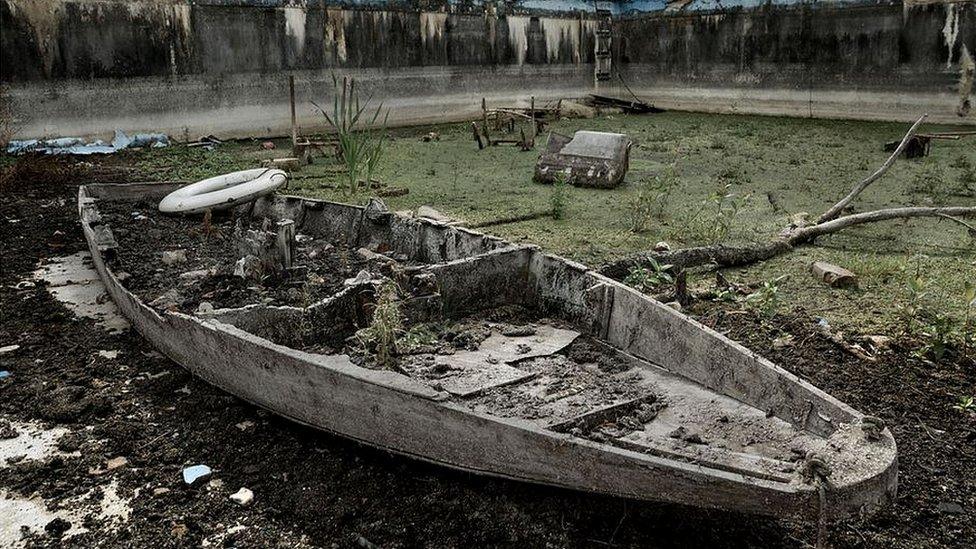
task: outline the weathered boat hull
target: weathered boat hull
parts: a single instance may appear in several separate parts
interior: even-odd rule
[[[101,223],[95,199],[121,199],[163,193],[173,187],[164,185],[92,185],[79,190],[79,212],[94,264],[108,291],[133,326],[160,351],[202,379],[242,399],[290,419],[396,453],[477,473],[611,495],[768,515],[813,518],[824,508],[834,518],[876,508],[894,498],[897,480],[894,442],[889,431],[883,431],[884,462],[857,478],[829,487],[823,508],[814,485],[742,473],[718,460],[705,465],[616,447],[542,428],[528,421],[485,415],[449,400],[449,395],[398,373],[359,368],[344,355],[314,355],[279,345],[215,318],[203,318],[172,312],[158,314],[122,285],[110,267],[114,246],[110,232]],[[814,433],[826,433],[842,424],[856,423],[862,416],[845,405],[718,334],[619,283],[587,270],[584,266],[543,254],[534,248],[510,246],[496,238],[416,220],[410,233],[415,254],[435,263],[431,267],[455,309],[496,300],[524,299],[541,308],[556,308],[617,349],[661,366],[694,365],[681,374],[716,392],[760,408]],[[261,200],[254,208],[290,217],[341,207],[343,213],[316,222],[348,225],[334,234],[352,234],[362,219],[361,208],[289,197]],[[519,296],[499,295],[498,289],[450,292],[451,287],[464,288],[470,261],[494,262],[493,274],[501,279],[516,275],[531,280],[532,291]]]

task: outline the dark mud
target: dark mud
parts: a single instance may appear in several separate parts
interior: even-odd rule
[[[245,254],[240,248],[239,228],[260,228],[260,221],[233,217],[229,214],[216,215],[207,222],[200,216],[177,217],[160,214],[154,203],[142,202],[102,201],[98,207],[103,219],[111,228],[119,246],[116,270],[127,274],[123,284],[149,304],[162,297],[160,306],[193,313],[203,301],[215,308],[232,308],[258,303],[277,305],[305,306],[330,296],[342,288],[343,281],[356,275],[368,260],[341,244],[315,240],[300,234],[295,247],[294,263],[306,269],[297,276],[285,276],[272,273],[254,277],[235,276],[235,265]],[[168,263],[163,258],[167,252],[186,255]],[[175,290],[171,298],[163,296]]]
[[[198,547],[206,540],[215,546],[264,547],[324,546],[441,547],[503,546],[536,547],[805,547],[816,538],[811,525],[668,505],[620,500],[473,476],[395,456],[281,420],[201,382],[155,352],[135,332],[112,337],[89,321],[76,319],[42,288],[13,289],[41,260],[85,249],[76,218],[75,187],[37,184],[11,188],[0,197],[0,235],[3,243],[0,342],[22,346],[1,360],[12,376],[0,381],[0,413],[8,420],[39,419],[71,430],[61,444],[80,453],[77,457],[56,457],[0,469],[0,489],[57,502],[117,480],[122,497],[132,498],[131,519],[117,530],[89,517],[87,534],[60,540],[65,524],[56,523],[29,537],[28,544],[41,547]],[[969,361],[930,365],[914,357],[912,347],[896,345],[876,363],[861,362],[821,336],[810,318],[798,311],[769,324],[720,304],[698,303],[690,312],[862,411],[885,418],[899,444],[901,480],[898,503],[872,517],[831,526],[828,539],[833,547],[966,547],[976,538],[976,422],[951,407],[960,395],[973,393],[974,367]],[[210,465],[219,483],[191,489],[182,486],[181,468],[198,462]],[[243,485],[255,492],[254,504],[240,508],[226,498]],[[103,474],[92,474],[113,457],[126,456],[128,464]],[[771,341],[787,331],[797,343],[786,349],[774,349]],[[115,360],[97,356],[102,348],[121,351]]]

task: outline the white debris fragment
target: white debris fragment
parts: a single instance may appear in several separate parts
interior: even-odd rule
[[[4,354],[11,353],[19,349],[20,347],[19,345],[15,344],[11,345],[9,345],[1,347],[0,348],[0,354]]]
[[[184,482],[188,485],[192,486],[197,483],[209,480],[212,474],[212,469],[206,465],[200,464],[184,468],[182,472]]]
[[[242,488],[230,496],[229,499],[242,506],[247,506],[253,501],[254,495],[252,491],[245,487]]]
[[[119,354],[119,350],[99,350],[98,353],[100,357],[112,360],[117,358]]]
[[[162,262],[167,265],[170,265],[187,262],[186,250],[179,249],[177,250],[171,250],[162,252]]]

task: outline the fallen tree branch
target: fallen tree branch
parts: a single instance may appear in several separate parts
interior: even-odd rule
[[[960,224],[968,229],[969,234],[976,238],[976,226],[971,225],[960,219],[944,213],[938,216]]]
[[[617,279],[623,278],[635,268],[648,266],[652,259],[660,264],[670,264],[681,270],[706,265],[717,267],[736,267],[767,260],[790,251],[797,246],[809,243],[819,237],[857,225],[901,218],[955,216],[976,218],[976,207],[903,207],[872,211],[845,216],[823,223],[794,229],[783,236],[765,243],[747,246],[734,246],[718,245],[690,248],[660,253],[641,253],[604,265],[600,274]]]
[[[679,270],[708,265],[715,267],[730,267],[741,266],[763,261],[788,252],[797,246],[810,243],[820,236],[831,234],[852,226],[900,218],[927,217],[938,217],[952,220],[966,227],[971,235],[976,235],[972,226],[956,217],[976,217],[976,207],[899,207],[841,216],[840,214],[865,188],[878,179],[892,166],[927,116],[923,114],[907,132],[898,147],[882,166],[870,176],[858,183],[850,193],[821,216],[815,225],[786,228],[778,237],[766,243],[744,246],[711,245],[659,253],[653,252],[642,252],[605,265],[601,269],[601,273],[611,278],[622,279],[635,268],[646,267],[653,261],[672,265]]]
[[[896,149],[880,168],[856,185],[849,194],[821,215],[817,223],[823,223],[834,219],[840,215],[841,211],[851,203],[865,188],[878,179],[888,171],[902,153],[917,131],[923,121],[927,118],[927,114],[922,114],[905,135]]]

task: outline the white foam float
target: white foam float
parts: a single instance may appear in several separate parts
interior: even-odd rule
[[[180,188],[166,196],[159,204],[159,209],[162,213],[177,214],[188,214],[201,213],[207,210],[221,210],[245,203],[273,192],[287,182],[287,173],[279,169],[259,168],[234,172],[206,179]]]

